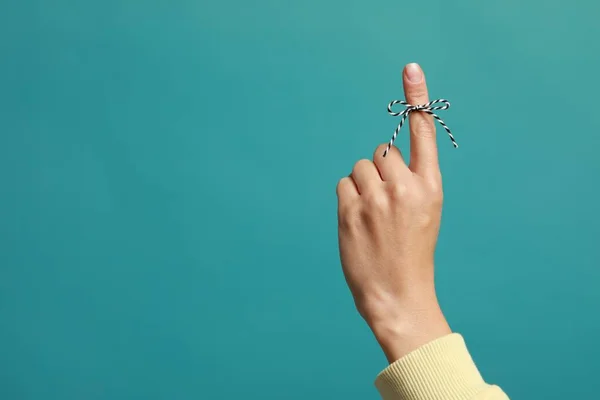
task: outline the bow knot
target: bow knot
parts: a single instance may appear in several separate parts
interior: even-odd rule
[[[441,110],[447,110],[450,106],[450,102],[445,99],[437,99],[422,105],[413,105],[403,100],[395,100],[389,103],[388,107],[388,113],[393,116],[400,116],[401,118],[399,123],[383,155],[385,157],[396,139],[397,136],[405,121],[412,112],[424,112],[429,114],[437,120],[446,131],[455,148],[459,147],[458,146],[449,128],[439,116],[434,113],[434,111]],[[397,104],[405,105],[405,109],[399,112],[392,111],[392,107]]]

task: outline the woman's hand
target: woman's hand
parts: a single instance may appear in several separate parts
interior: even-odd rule
[[[361,160],[356,163],[350,176],[342,179],[337,186],[340,254],[345,276],[358,310],[371,328],[391,363],[407,353],[428,342],[451,332],[437,302],[434,285],[434,253],[440,225],[443,195],[441,174],[438,161],[435,126],[432,117],[422,112],[412,112],[410,116],[410,165],[406,165],[399,150],[394,146],[384,159],[383,155],[386,145],[378,146],[372,160]],[[403,77],[406,100],[413,105],[425,104],[429,101],[423,72],[417,64],[410,64],[404,69]]]

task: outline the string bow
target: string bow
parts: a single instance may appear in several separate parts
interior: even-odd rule
[[[429,114],[439,122],[446,131],[454,147],[457,149],[458,145],[453,136],[450,129],[438,115],[436,115],[434,111],[441,110],[447,110],[450,106],[450,102],[445,99],[438,99],[429,102],[423,105],[412,105],[403,100],[395,100],[389,103],[387,108],[389,114],[395,117],[400,115],[401,119],[383,155],[385,157],[392,146],[405,121],[412,112],[417,112],[421,111]],[[405,105],[405,109],[399,112],[393,112],[392,107],[397,104]],[[443,104],[441,105],[433,106],[437,104]]]

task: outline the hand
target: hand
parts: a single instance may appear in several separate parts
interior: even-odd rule
[[[434,255],[440,224],[443,196],[441,175],[438,161],[435,125],[431,116],[422,112],[412,112],[410,116],[410,166],[406,165],[400,151],[394,146],[384,159],[385,143],[376,149],[372,160],[361,160],[356,163],[349,177],[341,179],[337,187],[340,255],[345,276],[359,312],[371,328],[391,363],[407,353],[428,342],[451,332],[438,304],[434,284]],[[413,105],[424,104],[429,101],[424,75],[418,64],[408,64],[404,70],[403,77],[406,100]]]

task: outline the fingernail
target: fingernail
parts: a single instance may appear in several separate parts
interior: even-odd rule
[[[408,81],[412,83],[419,83],[421,82],[423,78],[423,74],[421,69],[419,65],[415,63],[411,63],[406,66],[405,70],[406,76]]]

